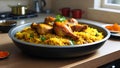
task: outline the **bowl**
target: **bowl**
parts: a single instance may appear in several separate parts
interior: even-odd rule
[[[15,44],[24,54],[35,57],[39,57],[50,58],[69,58],[82,56],[96,52],[106,41],[107,40],[109,39],[110,35],[110,33],[107,29],[100,26],[88,23],[84,23],[82,24],[87,24],[91,27],[98,29],[98,31],[102,32],[104,36],[104,38],[102,40],[95,42],[87,44],[78,45],[72,46],[54,46],[39,44],[30,43],[22,41],[16,38],[15,37],[16,32],[20,31],[24,28],[31,25],[31,23],[27,23],[13,28],[9,31],[9,36]]]
[[[14,20],[0,20],[0,31],[1,31],[5,33],[6,33],[12,28],[16,26],[17,22]]]

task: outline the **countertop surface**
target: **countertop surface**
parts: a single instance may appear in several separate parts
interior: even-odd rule
[[[51,59],[39,58],[35,58],[28,56],[24,55],[15,45],[10,38],[9,39],[8,33],[0,33],[0,50],[10,51],[8,52],[10,52],[10,56],[7,58],[3,60],[0,60],[0,68],[69,68],[73,67],[74,68],[95,68],[102,65],[112,61],[120,58],[120,36],[119,38],[113,37],[109,38],[101,48],[96,51],[96,52],[92,54],[79,57],[66,59]],[[31,18],[25,19],[17,20],[18,22],[18,26],[24,24],[24,23],[35,22],[44,21],[44,18],[49,15],[50,16],[55,16],[52,14],[39,14],[39,16],[35,18]],[[103,25],[104,23],[92,21],[84,19],[79,19],[79,21],[83,22],[87,22],[96,24]]]

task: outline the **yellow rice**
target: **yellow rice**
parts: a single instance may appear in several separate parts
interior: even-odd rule
[[[39,35],[38,35],[36,31],[34,31],[31,27],[27,27],[25,28],[21,31],[16,33],[15,37],[21,40],[32,43],[39,44],[44,44],[56,46],[67,46],[71,45],[75,44],[73,45],[81,44],[85,44],[90,43],[101,40],[101,38],[102,40],[104,36],[103,36],[101,32],[98,32],[98,30],[94,28],[89,27],[85,30],[82,32],[75,32],[73,33],[79,37],[80,38],[76,41],[69,39],[71,38],[65,37],[61,37],[54,34]]]

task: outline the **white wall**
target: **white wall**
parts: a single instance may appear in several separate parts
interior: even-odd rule
[[[51,0],[53,1],[52,4],[52,9],[57,13],[59,13],[58,9],[61,8],[65,7],[69,7],[73,9],[76,8],[83,9],[81,10],[85,11],[85,14],[83,14],[83,18],[87,18],[88,19],[102,22],[109,23],[115,23],[115,22],[120,24],[120,13],[110,12],[97,10],[91,9],[88,8],[93,8],[94,6],[94,0]],[[99,0],[95,0],[97,1]]]

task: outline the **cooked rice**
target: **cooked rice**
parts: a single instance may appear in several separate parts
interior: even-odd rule
[[[16,35],[16,39],[17,38],[24,41],[32,43],[40,44],[44,44],[58,46],[67,46],[71,45],[75,44],[73,45],[81,44],[85,44],[95,42],[100,40],[103,39],[103,38],[104,37],[100,31],[99,33],[97,29],[88,27],[87,29],[82,32],[75,32],[73,33],[79,37],[80,38],[76,41],[75,41],[71,39],[68,37],[61,37],[54,34],[39,35],[37,35],[39,34],[30,27],[27,27],[25,28],[21,31],[16,33],[15,37]]]

